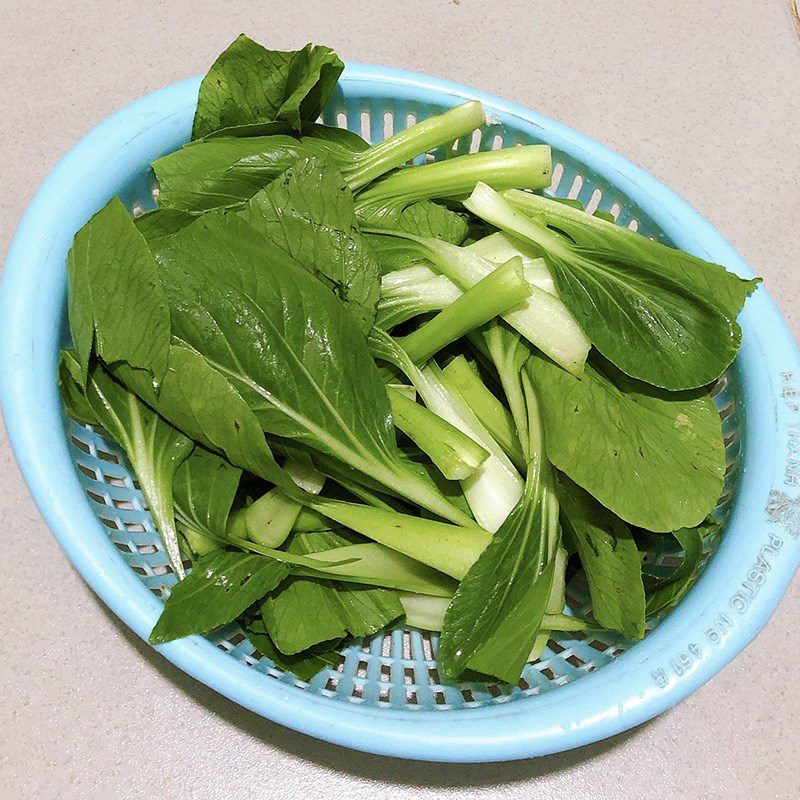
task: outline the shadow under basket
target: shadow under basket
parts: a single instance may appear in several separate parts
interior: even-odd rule
[[[258,713],[311,735],[363,750],[397,756],[446,761],[492,761],[540,755],[574,747],[618,733],[656,715],[702,684],[753,638],[777,604],[798,563],[800,462],[793,467],[800,428],[800,395],[795,390],[798,351],[764,287],[749,300],[741,319],[744,335],[740,355],[713,390],[722,419],[728,464],[724,493],[714,513],[721,531],[706,538],[703,574],[673,613],[652,622],[642,643],[611,633],[554,633],[538,662],[526,666],[519,684],[443,683],[436,664],[437,635],[401,627],[344,647],[338,663],[305,682],[281,670],[254,648],[237,625],[158,647],[163,654],[196,678]],[[149,163],[188,140],[199,80],[191,79],[146,96],[98,126],[56,167],[26,213],[8,258],[0,297],[3,408],[12,442],[31,491],[62,547],[100,597],[142,637],[147,637],[176,578],[124,452],[99,432],[63,418],[56,386],[56,359],[65,334],[65,257],[75,231],[114,194],[136,215],[153,207],[157,189]],[[619,224],[724,265],[746,278],[753,273],[707,221],[646,173],[600,145],[538,114],[474,90],[422,75],[363,65],[349,65],[322,119],[325,123],[350,128],[373,142],[470,98],[482,100],[492,122],[472,136],[417,160],[436,160],[472,151],[541,142],[553,146],[553,195],[580,199],[589,212],[606,210]],[[672,537],[664,537],[664,549],[648,564],[655,572],[673,570],[683,557]],[[579,615],[592,611],[586,583],[577,577],[567,587],[568,606]]]

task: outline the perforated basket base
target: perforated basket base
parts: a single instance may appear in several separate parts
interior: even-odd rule
[[[435,664],[436,637],[419,631],[396,630],[346,647],[339,664],[306,683],[278,670],[234,626],[206,638],[191,637],[157,648],[181,668],[249,709],[307,733],[355,748],[398,756],[456,761],[490,761],[549,753],[609,736],[654,716],[707,680],[754,636],[778,601],[798,562],[800,468],[791,472],[790,432],[800,427],[800,403],[792,401],[798,367],[797,351],[767,292],[758,289],[741,317],[744,336],[739,358],[720,383],[715,400],[722,414],[728,459],[725,494],[716,512],[724,532],[708,540],[704,574],[679,607],[635,645],[616,635],[554,635],[538,663],[527,666],[519,685],[443,684]],[[65,257],[75,232],[111,197],[118,194],[135,214],[153,206],[153,177],[148,164],[188,140],[199,81],[195,78],[145,97],[97,127],[58,165],[27,211],[6,263],[0,295],[0,383],[6,424],[20,464],[36,501],[69,557],[111,609],[146,639],[175,578],[123,453],[97,432],[63,419],[55,378],[58,349],[66,334]],[[548,142],[554,149],[553,193],[613,213],[618,223],[725,265],[746,277],[753,273],[705,220],[650,176],[605,148],[535,113],[468,88],[424,76],[383,68],[349,65],[324,117],[326,123],[344,125],[373,141],[471,97],[483,101],[494,122],[472,138],[430,154],[428,158],[530,142]],[[572,611],[589,612],[586,586],[575,580],[567,589]],[[664,551],[657,556],[652,568],[666,570],[679,563],[681,553]]]

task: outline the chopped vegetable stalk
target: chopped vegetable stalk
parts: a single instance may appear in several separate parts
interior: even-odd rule
[[[440,597],[428,595],[407,593],[401,593],[398,595],[406,615],[406,624],[423,630],[440,631],[442,626],[446,610],[453,597]]]
[[[423,120],[354,156],[353,163],[346,171],[346,177],[351,188],[355,190],[366,185],[395,167],[400,167],[414,157],[427,152],[437,146],[470,134],[485,123],[485,116],[481,103],[477,101],[470,101],[436,116]]]
[[[529,271],[534,271],[534,281],[529,281],[531,296],[517,307],[503,314],[503,319],[529,341],[564,368],[575,374],[581,374],[590,346],[590,342],[567,307],[554,295],[538,286],[545,263],[540,261],[536,267],[529,266]],[[470,288],[487,275],[497,269],[497,265],[475,252],[469,247],[459,247],[436,239],[420,237],[398,231],[387,231],[379,229],[370,229],[369,233],[400,237],[416,243],[420,246],[419,256],[429,259],[435,267],[463,290]]]
[[[528,420],[527,407],[523,391],[521,373],[524,364],[530,356],[531,350],[521,338],[496,321],[486,326],[481,335],[475,334],[469,338],[482,352],[483,348],[496,369],[508,403],[524,458],[528,459]]]
[[[295,497],[290,497],[281,487],[275,487],[251,504],[231,515],[228,524],[228,534],[240,538],[247,538],[264,546],[274,548],[280,547],[287,538],[295,523],[302,506]],[[310,494],[318,494],[324,486],[325,477],[308,464],[287,460],[284,469],[298,486]]]
[[[389,394],[394,424],[414,441],[422,451],[426,453],[446,478],[450,480],[460,480],[470,476],[489,455],[482,446],[441,417],[396,390],[389,388]]]
[[[530,145],[518,147],[474,153],[413,168],[403,169],[377,182],[358,196],[358,206],[365,207],[374,206],[400,199],[406,204],[436,198],[457,198],[467,196],[478,182],[482,181],[498,189],[513,188],[543,188],[550,185],[552,164],[550,147],[546,145]]]
[[[490,541],[492,535],[478,526],[464,527],[371,507],[317,498],[310,503],[314,508],[345,527],[447,574],[460,579]]]
[[[423,264],[415,264],[391,272],[385,273],[381,280],[381,297],[378,304],[376,324],[386,330],[415,316],[444,309],[456,301],[464,291],[446,276],[438,273]],[[537,290],[540,279],[540,270],[523,261],[523,271],[525,279],[531,288],[531,293]]]
[[[406,614],[406,623],[410,626],[419,628],[424,630],[441,631],[443,626],[445,613],[453,597],[427,595],[404,592],[399,592],[398,596]],[[588,623],[577,617],[570,616],[560,613],[544,613],[542,620],[542,630],[546,641],[552,631],[570,631],[585,630],[589,628]],[[536,660],[540,654],[535,647],[527,661]]]
[[[521,257],[514,257],[481,279],[450,305],[411,334],[403,338],[400,343],[412,359],[418,363],[425,362],[442,348],[480,326],[522,303],[532,293],[523,273]]]
[[[463,492],[478,523],[487,530],[494,532],[514,507],[522,495],[523,482],[507,455],[488,432],[459,394],[455,387],[451,387],[438,368],[431,361],[423,371],[417,367],[400,345],[383,331],[374,328],[370,336],[369,343],[375,356],[394,364],[405,373],[414,385],[428,408],[483,446],[491,454],[470,477],[460,482]]]
[[[470,364],[465,357],[460,355],[451,361],[443,370],[445,376],[457,390],[466,404],[470,407],[492,436],[503,449],[518,469],[524,468],[524,457],[513,416],[508,410],[485,385],[474,364]]]
[[[517,256],[522,258],[526,276],[529,282],[552,295],[558,296],[553,279],[542,257],[542,250],[527,242],[513,237],[502,231],[498,231],[474,242],[465,248],[491,262],[499,265],[511,258]],[[502,192],[505,197],[509,192]],[[527,196],[529,193],[519,192]]]
[[[376,323],[379,327],[387,330],[415,316],[443,309],[455,302],[464,293],[448,277],[436,273],[425,265],[417,265],[387,273],[381,278],[381,297],[378,304]]]
[[[461,481],[463,491],[477,522],[487,530],[493,532],[497,530],[517,504],[523,492],[523,482],[509,458],[442,372],[434,363],[430,362],[422,371],[426,382],[430,389],[420,393],[430,409],[446,419],[483,446],[491,454],[472,475]]]

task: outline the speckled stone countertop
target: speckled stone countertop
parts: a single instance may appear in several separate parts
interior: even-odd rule
[[[0,167],[4,201],[0,208],[0,252],[5,252],[24,208],[56,160],[95,123],[146,91],[205,70],[219,51],[241,31],[271,46],[286,50],[311,41],[332,45],[344,59],[395,65],[447,77],[530,106],[604,142],[649,170],[706,215],[765,279],[797,336],[800,331],[800,138],[800,44],[785,0],[687,0],[659,3],[552,0],[546,3],[421,0],[323,3],[299,0],[289,3],[217,2],[1,1],[0,96]],[[179,672],[126,630],[93,595],[53,541],[27,492],[5,437],[0,434],[0,517],[4,524],[0,594],[0,798],[182,798],[512,798],[791,798],[798,797],[797,766],[800,761],[800,693],[796,691],[800,630],[800,584],[796,579],[776,614],[758,639],[725,670],[681,705],[640,728],[580,751],[519,763],[465,767],[402,762],[352,752],[293,733],[241,709]]]

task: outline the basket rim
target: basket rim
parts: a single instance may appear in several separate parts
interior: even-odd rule
[[[702,685],[753,639],[777,606],[800,561],[800,525],[785,471],[791,428],[800,425],[800,410],[785,393],[800,373],[798,348],[772,299],[762,285],[749,300],[740,320],[744,335],[738,363],[743,389],[745,443],[742,454],[742,481],[724,537],[700,580],[673,614],[642,642],[595,672],[551,692],[474,709],[415,711],[343,703],[270,679],[230,657],[201,636],[194,636],[155,648],[186,673],[256,713],[307,734],[356,749],[397,757],[456,762],[500,761],[542,755],[581,746],[627,730],[659,714]],[[7,256],[0,288],[0,398],[10,441],[33,498],[66,555],[105,604],[145,641],[162,605],[125,564],[101,528],[80,485],[68,451],[56,382],[57,334],[64,320],[65,279],[64,258],[75,231],[116,191],[128,160],[136,158],[146,134],[157,130],[170,149],[188,137],[200,79],[196,76],[150,93],[107,118],[81,139],[56,165],[26,210]],[[385,67],[348,63],[340,82],[345,95],[380,97],[387,91],[412,103],[422,95],[448,105],[476,98],[501,117],[511,118],[577,157],[598,174],[613,175],[613,183],[681,247],[722,264],[744,277],[753,271],[706,219],[647,172],[595,141],[537,113],[487,93],[427,75]],[[770,516],[769,502],[778,491],[786,501]],[[726,631],[719,628],[720,613],[731,622]]]

